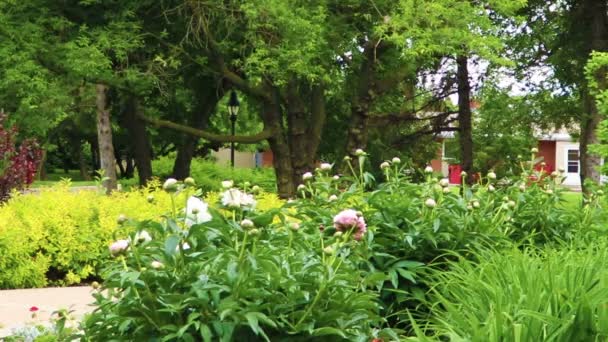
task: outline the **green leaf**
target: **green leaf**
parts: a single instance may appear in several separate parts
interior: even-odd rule
[[[179,237],[175,235],[170,235],[165,241],[165,253],[170,256],[175,254],[176,253],[176,249],[180,241],[180,237]]]
[[[315,329],[312,333],[313,336],[333,335],[337,335],[342,337],[347,339],[347,335],[341,330],[336,328],[330,327],[323,327],[321,328]]]

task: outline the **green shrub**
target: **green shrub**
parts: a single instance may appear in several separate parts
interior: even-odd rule
[[[367,341],[379,332],[372,327],[380,327],[383,321],[378,315],[379,307],[374,292],[366,291],[360,286],[364,278],[358,266],[357,251],[365,246],[353,240],[348,233],[340,237],[323,237],[317,227],[303,226],[299,228],[287,222],[285,215],[276,209],[263,214],[253,211],[229,206],[224,208],[225,216],[218,211],[210,210],[211,220],[202,204],[196,214],[208,221],[188,227],[183,217],[174,213],[165,223],[146,222],[132,223],[142,231],[146,230],[152,239],[141,243],[129,243],[127,250],[117,244],[116,261],[103,272],[104,284],[95,295],[97,308],[85,321],[85,338],[93,340],[162,340],[247,341],[259,340],[284,341]],[[196,212],[187,206],[186,213]],[[132,235],[130,241],[137,241],[136,236]]]
[[[213,161],[201,158],[194,158],[191,163],[190,176],[197,180],[198,186],[204,191],[217,191],[221,189],[221,181],[231,179],[237,184],[241,185],[246,182],[250,182],[251,184],[260,186],[264,190],[270,192],[276,192],[276,183],[274,169],[270,168],[258,168],[254,169],[244,168],[234,168],[219,165]],[[155,174],[162,178],[169,176],[172,172],[174,160],[174,156],[166,156],[153,161],[153,169]]]
[[[502,250],[483,250],[475,254],[476,261],[461,259],[448,263],[448,272],[443,266],[430,274],[430,281],[434,285],[427,305],[431,310],[430,316],[416,321],[417,325],[436,338],[451,340],[484,341],[599,341],[608,339],[608,247],[604,239],[587,246],[576,245],[541,250],[533,248]],[[420,329],[418,333],[420,340],[427,340]]]

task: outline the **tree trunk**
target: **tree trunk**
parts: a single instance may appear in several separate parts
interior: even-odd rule
[[[192,127],[203,130],[208,127],[211,114],[215,111],[217,104],[221,99],[225,92],[224,87],[214,87],[215,79],[206,77],[200,80],[193,87],[197,94],[202,94],[197,100],[197,105],[193,110],[188,124]],[[183,179],[190,176],[190,172],[191,162],[195,154],[200,138],[189,135],[185,135],[183,139],[182,143],[177,146],[177,154],[172,173],[173,177],[179,179]]]
[[[115,161],[114,150],[112,140],[112,133],[110,116],[110,112],[108,107],[107,90],[107,86],[103,84],[96,84],[96,96],[97,118],[97,129],[99,152],[99,157],[104,179],[102,183],[106,189],[106,193],[109,194],[117,188],[116,168]]]
[[[296,186],[302,183],[302,175],[306,172],[312,172],[314,168],[315,154],[307,145],[309,124],[307,119],[308,113],[306,106],[301,97],[302,89],[298,89],[297,84],[294,80],[288,85],[287,98],[287,116],[288,138],[290,157],[292,165],[293,179],[292,183]]]
[[[130,135],[132,139],[133,154],[135,161],[135,165],[137,169],[139,178],[139,185],[144,187],[147,183],[147,181],[153,177],[152,164],[152,149],[149,141],[149,137],[144,122],[138,117],[138,113],[143,113],[143,108],[136,97],[130,97],[128,100],[127,107],[125,112],[126,118],[126,124]],[[127,162],[129,163],[130,157],[128,157]]]
[[[600,176],[601,156],[589,152],[589,146],[600,142],[597,133],[597,129],[602,118],[595,101],[589,90],[585,85],[582,92],[583,105],[585,110],[585,114],[582,120],[581,126],[580,145],[580,160],[581,164],[580,177],[584,192],[590,191],[585,186],[585,181],[588,179],[596,183],[600,183]],[[589,51],[600,51],[604,52],[608,51],[608,26],[607,1],[587,0],[585,3],[585,13],[589,15],[589,24],[591,28]],[[605,72],[599,72],[595,75],[600,88],[605,88],[606,85]]]
[[[458,111],[459,133],[460,143],[461,169],[467,173],[466,183],[471,184],[473,180],[473,158],[472,119],[470,99],[470,90],[468,67],[468,56],[457,56],[458,100]]]
[[[91,179],[89,172],[88,166],[83,152],[81,147],[79,146],[77,150],[78,160],[79,170],[81,178],[85,181],[90,181]]]
[[[46,149],[43,149],[40,163],[38,167],[38,179],[42,181],[47,180],[48,176],[46,167],[47,155]]]

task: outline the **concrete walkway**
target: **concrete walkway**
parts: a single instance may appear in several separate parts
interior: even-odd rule
[[[36,323],[43,324],[48,323],[53,312],[60,309],[66,309],[75,311],[71,314],[76,318],[81,318],[84,314],[93,310],[89,304],[94,303],[94,299],[91,295],[92,287],[83,287],[48,288],[36,289],[0,290],[0,339],[10,334],[12,329],[21,327],[28,324]],[[34,306],[39,309],[36,313],[36,319],[32,318],[32,312],[29,310]]]

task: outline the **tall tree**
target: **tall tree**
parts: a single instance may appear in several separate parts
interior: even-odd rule
[[[112,141],[112,132],[109,106],[107,96],[108,87],[103,84],[96,84],[96,91],[97,123],[98,141],[101,166],[104,173],[103,176],[105,179],[103,182],[107,193],[109,193],[117,188],[116,164],[115,160],[114,149]]]

